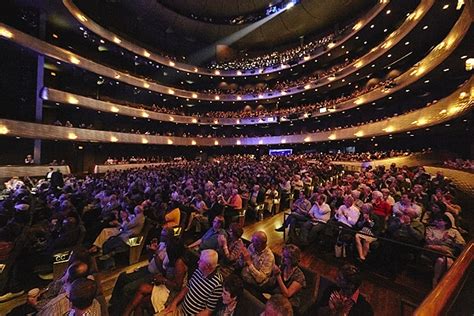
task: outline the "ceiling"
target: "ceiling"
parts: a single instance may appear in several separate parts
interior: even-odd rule
[[[77,6],[101,25],[119,32],[124,35],[139,41],[151,47],[170,52],[176,52],[178,46],[181,51],[188,54],[193,50],[198,49],[217,43],[249,25],[220,25],[196,20],[188,17],[188,13],[192,11],[199,15],[204,14],[214,15],[223,14],[231,16],[236,12],[248,12],[268,5],[269,1],[259,0],[204,0],[200,1],[192,0],[143,0],[125,1],[75,0]],[[273,18],[232,44],[233,48],[240,50],[259,50],[272,48],[290,43],[298,42],[301,36],[309,37],[347,24],[350,20],[355,19],[378,1],[372,0],[302,0],[301,3]],[[177,12],[188,12],[185,16]]]

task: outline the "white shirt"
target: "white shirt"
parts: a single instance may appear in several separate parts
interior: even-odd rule
[[[336,212],[335,217],[338,221],[342,223],[351,227],[356,224],[358,220],[360,215],[360,211],[353,205],[349,207],[346,207],[343,203]]]
[[[330,218],[331,211],[330,206],[326,203],[322,203],[324,204],[320,205],[316,202],[312,207],[309,212],[310,216],[320,222],[326,223]]]
[[[421,207],[416,204],[412,203],[411,203],[408,205],[402,204],[400,200],[399,202],[396,202],[393,207],[393,214],[396,216],[401,216],[406,214],[406,210],[410,208],[414,210],[415,211],[417,215],[416,218],[419,218],[421,215],[422,211]]]

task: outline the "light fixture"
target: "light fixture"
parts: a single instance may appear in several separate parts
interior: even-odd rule
[[[173,67],[175,66],[175,62],[171,61],[169,61],[169,65]]]
[[[116,113],[120,112],[119,111],[119,108],[118,108],[114,106],[111,107],[111,112]]]
[[[168,89],[168,93],[172,95],[176,94],[174,93],[176,92],[172,89]]]
[[[328,136],[328,139],[331,140],[335,140],[336,138],[336,134],[332,134]]]
[[[69,102],[67,103],[73,104],[77,104],[79,103],[78,99],[72,96],[68,96],[67,101]]]
[[[216,100],[220,100],[220,98],[217,94],[214,98]]]
[[[219,143],[218,140],[215,140],[214,142],[214,146],[215,144],[216,146],[220,144]]]
[[[192,118],[192,123],[196,123],[199,121],[195,118]]]
[[[145,50],[143,54],[144,54],[145,57],[149,58],[151,55],[148,51]]]
[[[5,135],[9,133],[9,129],[5,126],[4,125],[0,125],[0,133],[1,135]]]
[[[465,63],[465,67],[466,71],[471,71],[473,69],[474,65],[474,58],[471,57],[471,58],[466,59]]]
[[[70,57],[69,59],[71,63],[75,64],[79,64],[80,62],[80,60],[74,56],[70,56]]]
[[[121,39],[115,36],[113,38],[113,42],[117,43],[118,44],[122,43],[121,42]]]
[[[239,140],[237,140],[236,143],[237,145],[241,145],[241,141]]]
[[[145,88],[150,88],[150,85],[146,82],[145,81],[143,85],[144,87]]]
[[[142,138],[142,143],[144,144],[148,144],[149,141],[145,138]]]
[[[149,114],[145,112],[142,112],[142,117],[147,118],[149,117]]]
[[[443,6],[443,10],[445,10],[449,8],[449,4],[446,4]]]
[[[192,145],[196,145],[197,144],[195,140],[192,140],[191,143]]]
[[[170,145],[174,143],[173,142],[171,139],[167,139],[167,143]]]
[[[195,93],[193,93],[192,96],[192,98],[197,98],[197,94]]]
[[[118,142],[118,138],[114,136],[111,136],[110,141],[113,142]]]

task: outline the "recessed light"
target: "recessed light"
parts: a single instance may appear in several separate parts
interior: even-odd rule
[[[447,72],[451,69],[448,68],[446,68],[442,70],[444,71],[442,72]]]
[[[383,31],[385,33],[389,30],[385,28]]]
[[[405,41],[405,45],[409,45],[410,43],[408,40],[406,43]]]
[[[460,59],[465,59],[469,56],[466,55],[464,55],[460,57],[462,58]]]
[[[449,8],[449,4],[446,4],[443,6],[443,10],[445,10]]]
[[[427,79],[427,80],[424,81],[424,83],[429,83],[431,81]]]
[[[423,31],[424,30],[428,29],[428,25],[426,25],[423,27]]]
[[[392,57],[392,54],[388,54],[387,57],[390,58]]]
[[[391,10],[387,10],[386,13],[386,14],[390,14],[391,12]]]
[[[374,28],[375,26],[373,23],[370,27],[370,28]]]

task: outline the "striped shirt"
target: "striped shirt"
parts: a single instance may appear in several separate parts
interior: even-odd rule
[[[188,291],[181,306],[184,315],[195,315],[204,310],[205,309],[212,311],[216,308],[218,302],[221,298],[223,289],[222,285],[223,283],[223,278],[219,271],[217,270],[206,278],[199,269],[196,269],[191,278],[188,284]]]

